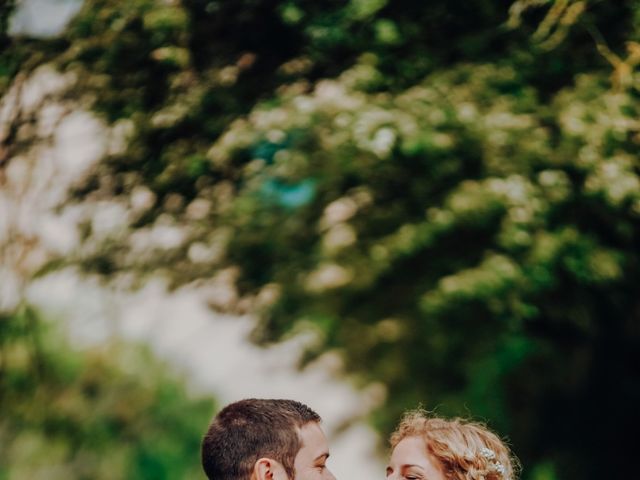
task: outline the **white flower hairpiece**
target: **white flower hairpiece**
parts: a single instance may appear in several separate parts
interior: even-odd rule
[[[494,451],[486,447],[483,447],[480,451],[480,455],[487,459],[488,460],[493,460],[497,457]]]
[[[505,472],[506,474],[506,469],[504,465],[499,461],[497,459],[495,452],[487,447],[483,447],[480,451],[480,455],[486,459],[490,464],[491,470],[497,473],[504,478]],[[507,477],[503,480],[509,480]]]

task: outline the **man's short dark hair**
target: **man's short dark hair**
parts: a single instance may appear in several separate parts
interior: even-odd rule
[[[212,480],[249,480],[256,460],[265,457],[281,462],[290,480],[295,477],[294,460],[302,445],[297,430],[310,422],[321,422],[320,416],[309,407],[297,401],[281,399],[246,399],[228,405],[217,414],[210,425],[202,443],[201,455],[203,468],[208,478]]]

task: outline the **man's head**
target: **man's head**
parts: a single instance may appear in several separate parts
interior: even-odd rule
[[[202,444],[202,463],[209,480],[336,480],[325,465],[329,454],[327,440],[319,425],[321,419],[318,414],[302,403],[291,400],[246,399],[229,405],[219,412],[209,427]]]

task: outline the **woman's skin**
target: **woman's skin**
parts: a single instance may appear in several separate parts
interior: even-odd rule
[[[426,448],[425,441],[420,437],[407,437],[398,443],[392,452],[390,460],[386,470],[386,474],[387,480],[447,480],[443,472],[436,459],[429,454]]]

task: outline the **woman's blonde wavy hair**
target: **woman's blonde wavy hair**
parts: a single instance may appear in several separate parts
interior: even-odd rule
[[[516,480],[519,472],[519,462],[502,440],[483,424],[459,418],[445,419],[434,416],[423,410],[417,409],[406,413],[390,439],[392,450],[403,439],[409,437],[422,437],[425,442],[426,451],[438,461],[446,478],[450,480]]]

